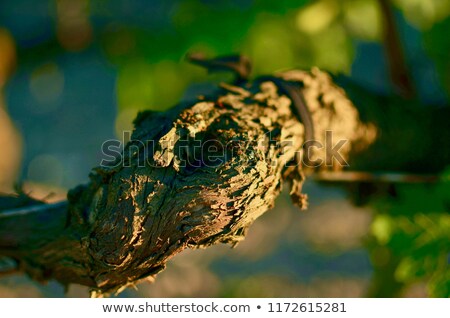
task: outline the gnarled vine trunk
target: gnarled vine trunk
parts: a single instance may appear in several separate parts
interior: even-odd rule
[[[295,114],[289,97],[282,94],[272,80],[265,78],[239,86],[223,85],[217,95],[194,102],[181,104],[166,113],[142,112],[136,120],[132,139],[125,147],[122,155],[109,165],[95,168],[90,176],[90,182],[69,191],[67,202],[49,205],[32,202],[32,206],[7,209],[0,213],[0,255],[10,257],[17,262],[18,268],[37,280],[55,279],[64,284],[76,283],[88,286],[97,294],[112,292],[154,275],[163,270],[168,259],[186,248],[206,247],[219,242],[235,244],[244,238],[247,230],[255,219],[272,207],[284,181],[290,182],[292,200],[302,208],[306,208],[306,195],[301,193],[304,167],[302,161],[305,127]],[[277,75],[301,90],[314,126],[314,139],[324,146],[326,130],[332,130],[334,140],[348,140],[339,153],[345,158],[356,143],[367,144],[373,136],[366,135],[369,130],[360,123],[357,111],[341,89],[333,85],[328,75],[315,69],[311,72],[293,71]],[[325,156],[324,148],[315,152],[315,156]]]

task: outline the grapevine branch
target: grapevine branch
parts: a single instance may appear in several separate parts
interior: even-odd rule
[[[88,184],[79,186],[69,191],[67,201],[53,204],[27,200],[26,196],[7,198],[11,204],[0,212],[0,254],[15,261],[18,269],[38,281],[54,279],[65,285],[73,283],[89,286],[95,296],[119,291],[144,279],[154,276],[165,268],[167,260],[187,248],[205,247],[218,243],[236,244],[243,239],[253,221],[273,206],[285,180],[290,185],[293,202],[302,208],[306,207],[306,195],[301,192],[305,170],[299,159],[305,139],[305,127],[293,109],[291,98],[283,92],[272,79],[262,78],[233,85],[224,85],[212,96],[189,103],[183,103],[164,113],[144,111],[134,120],[135,128],[131,139],[115,162],[93,169]],[[353,146],[369,143],[368,130],[359,120],[357,110],[341,89],[333,84],[330,77],[316,68],[310,72],[294,71],[277,74],[274,78],[281,79],[300,92],[311,116],[315,141],[324,143],[325,132],[332,129],[335,140],[348,140],[340,153],[347,158]],[[198,142],[215,145],[201,150],[212,156],[197,158],[195,146]],[[147,144],[154,144],[154,148],[144,149]],[[319,150],[315,154],[320,157],[323,153]]]

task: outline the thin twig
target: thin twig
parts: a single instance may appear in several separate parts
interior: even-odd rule
[[[412,82],[410,73],[408,68],[406,62],[399,35],[396,26],[395,19],[391,3],[387,0],[379,0],[381,11],[383,15],[384,24],[383,27],[383,40],[386,51],[390,75],[392,83],[399,91],[399,94],[406,98],[411,98],[415,96],[415,91]]]
[[[0,219],[4,218],[13,217],[35,213],[60,208],[68,205],[68,201],[60,201],[60,202],[45,204],[34,205],[17,208],[10,209],[8,210],[0,211]]]
[[[372,172],[350,171],[346,171],[344,172],[320,172],[312,175],[311,178],[317,181],[332,182],[344,182],[348,183],[355,182],[388,183],[436,183],[440,180],[440,176],[436,175],[424,175],[410,174],[394,172]]]

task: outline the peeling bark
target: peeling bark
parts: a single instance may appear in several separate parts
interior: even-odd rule
[[[250,225],[261,215],[273,206],[285,180],[290,182],[292,200],[302,208],[306,207],[306,195],[301,192],[305,170],[301,163],[305,130],[292,108],[290,99],[282,94],[273,82],[266,78],[239,86],[223,85],[218,95],[191,103],[180,104],[166,113],[141,112],[135,120],[135,130],[121,157],[108,166],[94,168],[89,183],[69,191],[67,202],[54,205],[41,205],[35,212],[20,214],[17,208],[0,211],[0,255],[15,259],[19,269],[41,282],[53,278],[65,285],[76,283],[91,287],[94,296],[116,292],[143,279],[154,276],[164,269],[168,259],[187,248],[202,248],[218,243],[236,244],[243,239]],[[315,69],[310,72],[292,71],[276,75],[295,84],[302,93],[313,120],[315,141],[324,142],[326,130],[332,130],[334,140],[345,139],[349,141],[340,151],[345,158],[356,144],[367,145],[375,135],[360,123],[357,111],[341,89],[334,85],[328,75]],[[199,152],[198,145],[212,146]],[[324,157],[324,151],[319,149],[315,154]]]

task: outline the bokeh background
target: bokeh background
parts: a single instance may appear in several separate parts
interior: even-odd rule
[[[319,67],[349,79],[375,95],[390,96],[397,93],[391,82],[383,41],[383,11],[378,0],[230,0],[173,0],[0,0],[0,192],[10,192],[14,183],[20,181],[27,192],[40,199],[60,200],[68,189],[86,181],[89,171],[100,163],[102,141],[121,137],[124,130],[130,130],[132,120],[139,110],[166,110],[184,98],[196,96],[227,76],[211,75],[183,61],[187,52],[202,52],[209,56],[236,53],[246,54],[252,60],[255,75],[275,72],[283,69]],[[141,283],[136,290],[127,290],[118,297],[354,297],[371,296],[446,297],[450,295],[450,172],[440,172],[440,181],[434,185],[407,184],[397,185],[395,199],[383,194],[357,207],[351,199],[347,188],[308,181],[304,187],[310,198],[310,209],[300,213],[290,202],[287,193],[281,194],[274,209],[255,222],[244,242],[234,249],[224,246],[184,252],[169,262],[168,269],[159,275],[154,283]],[[450,81],[450,2],[443,0],[395,0],[391,2],[396,28],[419,100],[426,107],[444,107],[449,104]],[[64,289],[54,281],[44,286],[18,275],[0,279],[0,297],[63,297]],[[87,288],[73,285],[66,295],[77,297],[88,297]]]

